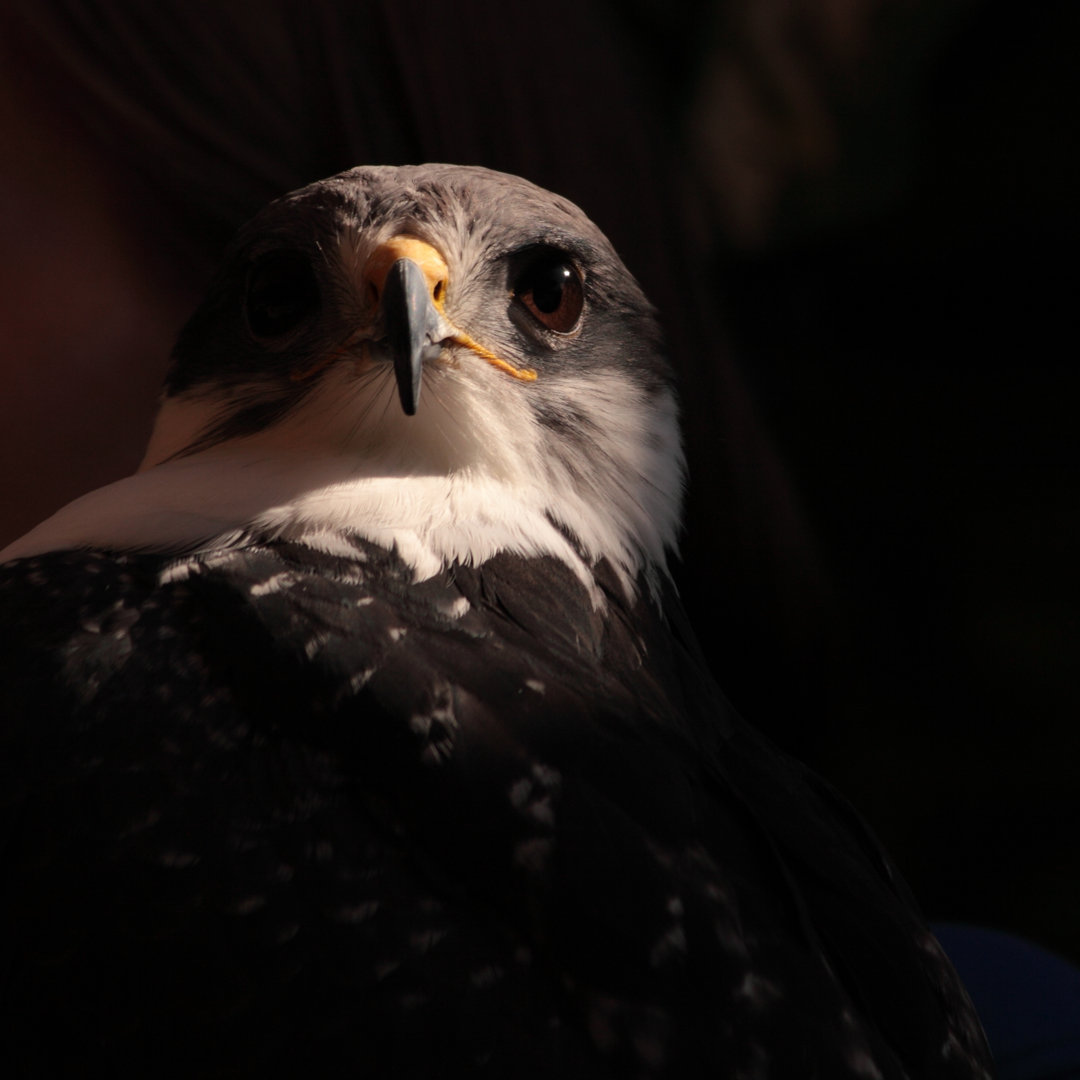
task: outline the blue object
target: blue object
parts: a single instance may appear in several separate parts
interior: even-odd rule
[[[937,924],[932,928],[965,984],[983,1024],[997,1067],[999,1080],[1080,1080],[1080,970],[1060,957],[1036,945],[1006,933],[959,924]]]

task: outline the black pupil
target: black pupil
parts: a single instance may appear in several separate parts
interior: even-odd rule
[[[308,260],[298,253],[279,252],[265,256],[254,266],[249,274],[245,304],[245,312],[252,335],[261,338],[277,338],[291,331],[318,310],[320,301],[318,285]]]
[[[535,267],[528,276],[526,291],[531,291],[534,304],[538,310],[546,314],[554,313],[562,302],[564,291],[572,276],[573,272],[567,264],[562,262],[551,262]]]

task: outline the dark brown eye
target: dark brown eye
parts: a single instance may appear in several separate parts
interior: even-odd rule
[[[244,308],[248,326],[253,336],[264,341],[271,341],[286,336],[320,309],[319,287],[308,259],[297,252],[274,252],[264,256],[256,262],[249,273]]]
[[[539,256],[527,265],[514,282],[514,295],[544,327],[555,332],[563,334],[573,331],[579,322],[584,304],[584,290],[579,272],[564,254],[552,252]]]

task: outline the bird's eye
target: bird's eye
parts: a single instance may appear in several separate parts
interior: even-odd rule
[[[274,252],[264,256],[255,263],[249,272],[244,308],[248,326],[253,336],[262,340],[275,340],[287,335],[319,310],[320,298],[318,283],[307,258],[297,252]]]
[[[574,330],[579,322],[584,305],[584,292],[580,273],[563,253],[550,252],[539,256],[527,264],[517,276],[513,288],[514,295],[543,326],[557,333],[566,334]]]

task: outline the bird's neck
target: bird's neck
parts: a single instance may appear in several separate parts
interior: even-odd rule
[[[252,434],[208,439],[228,403],[220,394],[169,399],[164,403],[143,465],[136,475],[81,497],[0,554],[8,558],[67,548],[199,553],[253,541],[294,540],[332,551],[343,533],[397,550],[420,580],[453,563],[479,565],[501,551],[528,557],[552,556],[566,563],[600,600],[591,567],[606,559],[629,598],[642,578],[653,591],[666,573],[666,553],[673,547],[682,477],[674,402],[666,397],[647,410],[639,394],[626,392],[589,428],[597,433],[588,444],[558,437],[515,397],[502,409],[448,378],[435,405],[463,419],[452,425],[433,415],[408,417],[393,409],[367,410],[367,424],[357,424],[355,399],[346,410],[351,384],[329,377],[288,415]],[[607,400],[603,382],[562,387],[565,411],[576,401]]]
[[[567,564],[600,601],[590,568],[607,557],[628,594],[632,594],[645,562],[598,507],[589,518],[559,519],[551,511],[569,501],[542,475],[531,488],[464,470],[454,474],[411,474],[382,461],[357,462],[325,455],[268,455],[256,445],[223,445],[196,455],[173,459],[93,492],[73,502],[0,553],[3,560],[71,548],[174,553],[211,551],[255,541],[294,540],[335,554],[345,533],[396,551],[422,581],[454,562],[477,566],[501,551],[528,557],[553,556]]]

